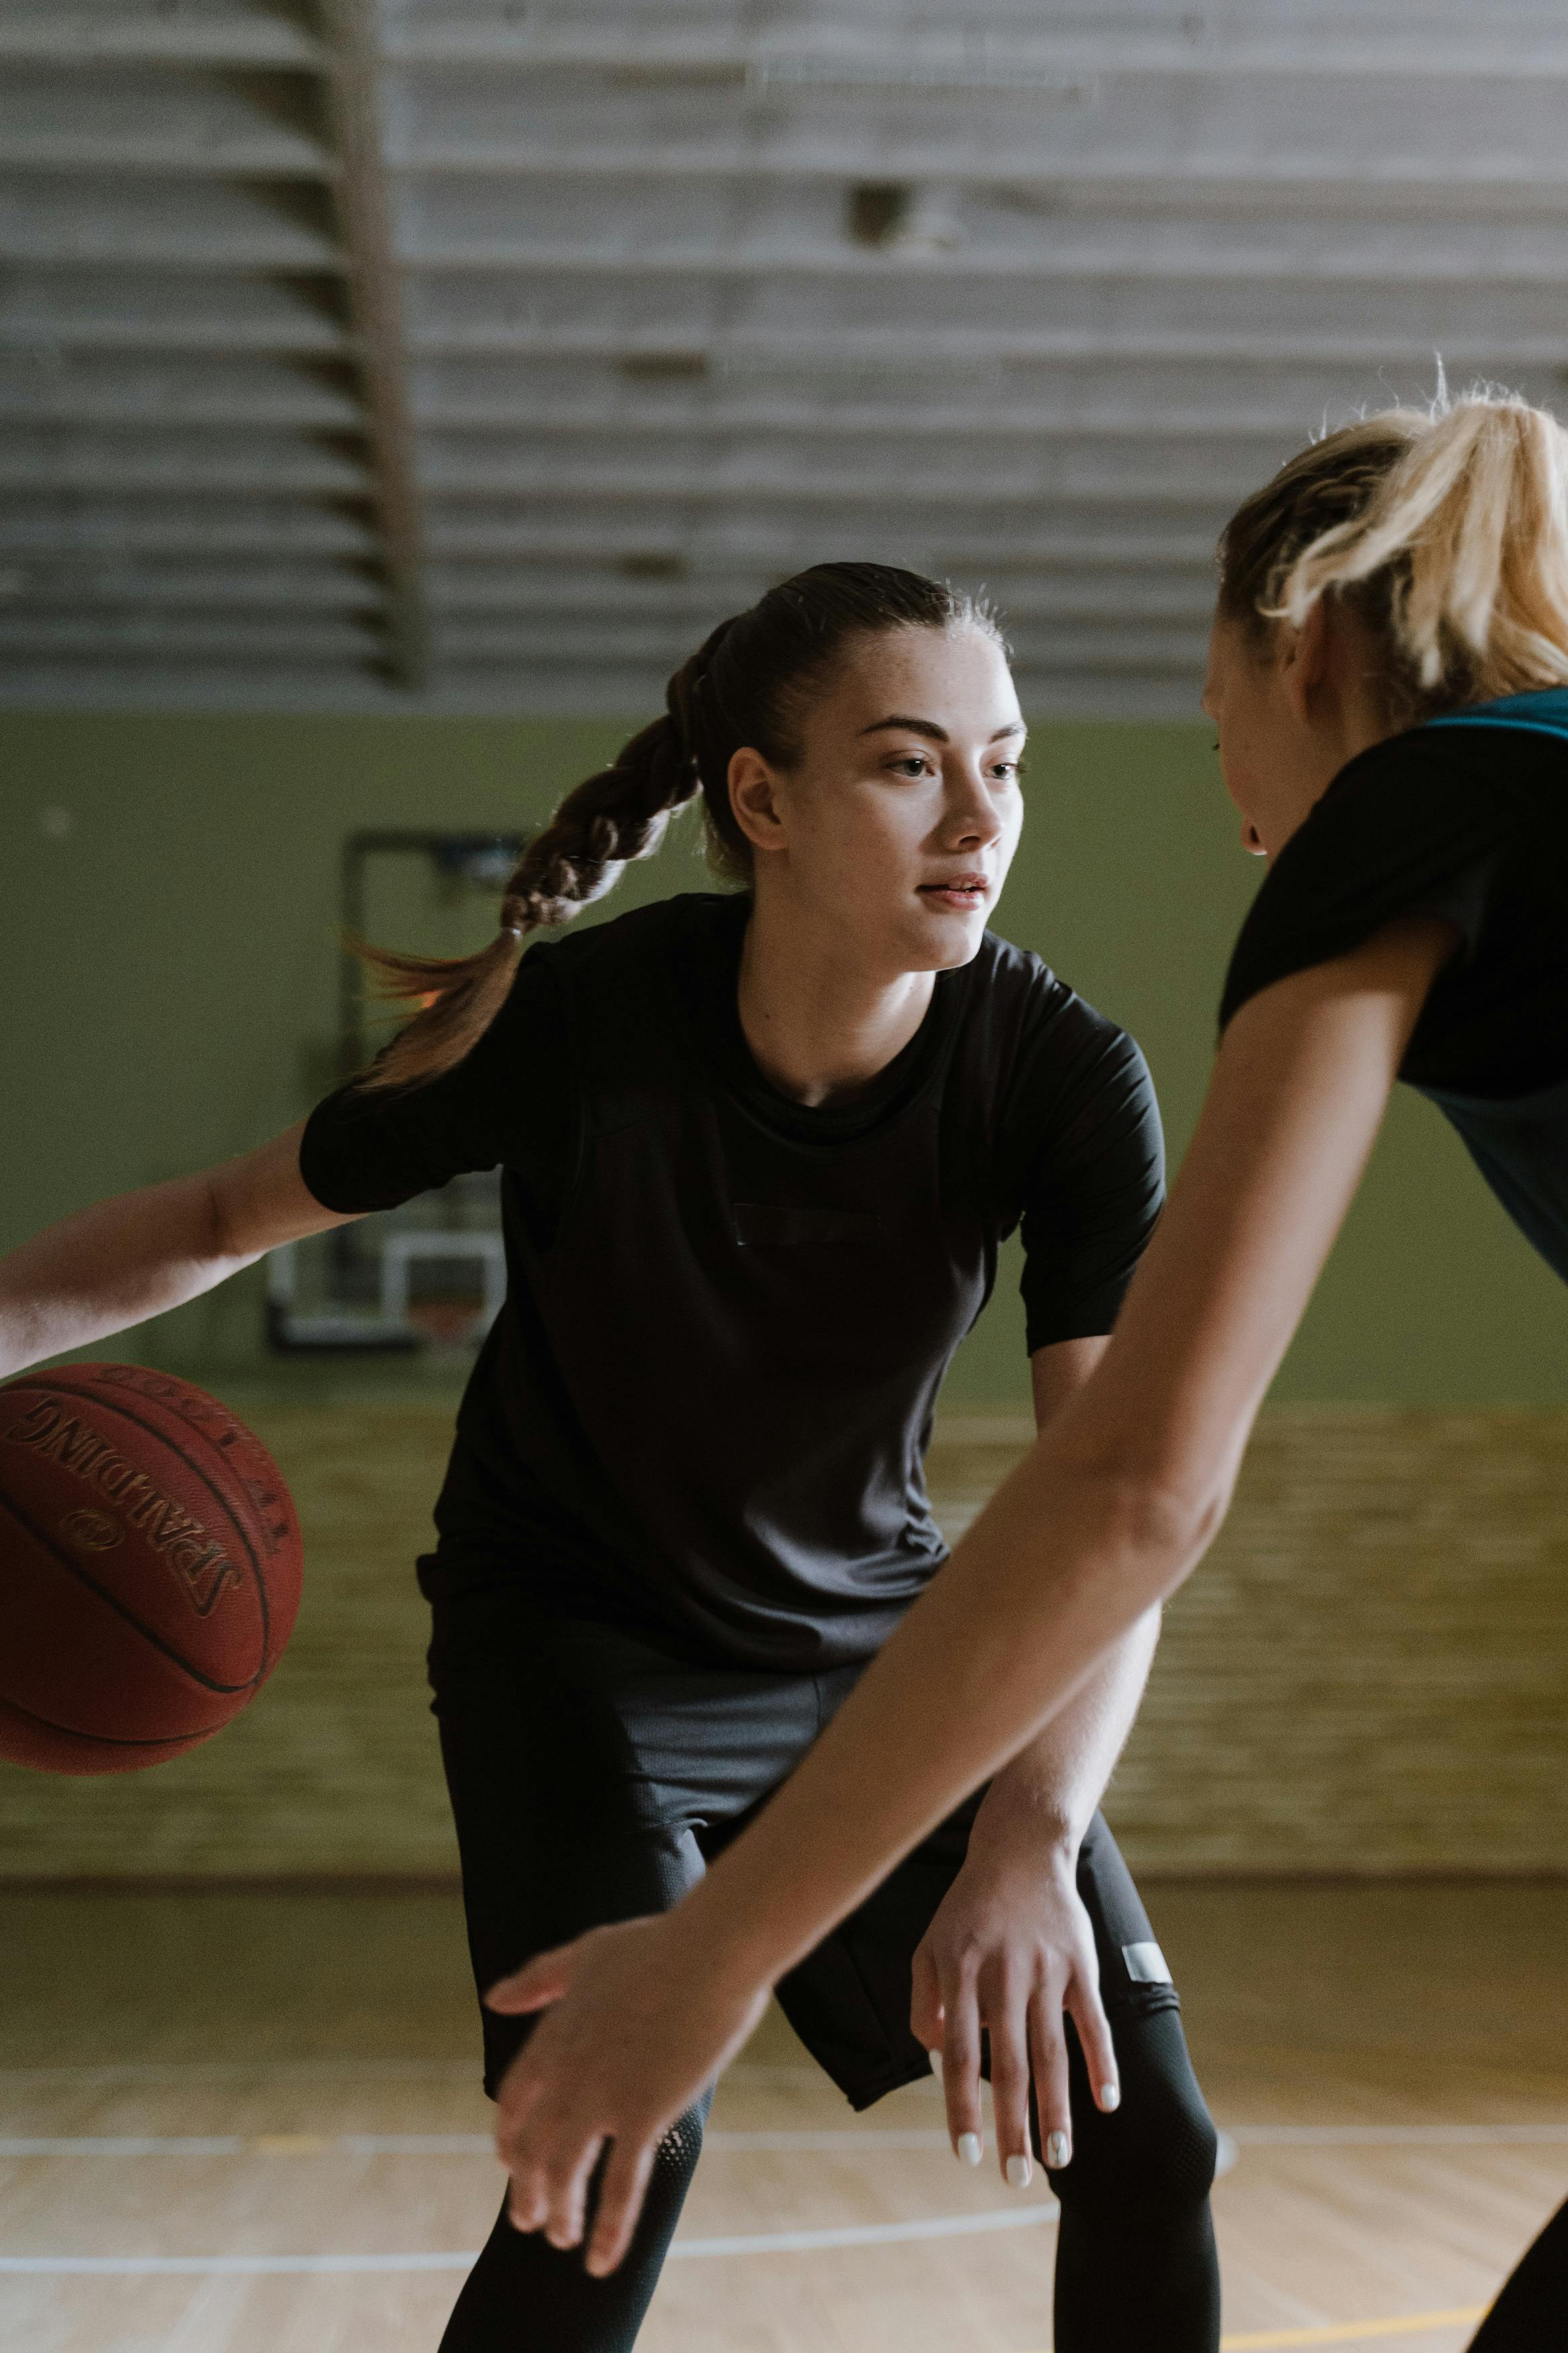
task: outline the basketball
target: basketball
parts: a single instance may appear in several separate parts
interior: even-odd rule
[[[295,1621],[301,1581],[301,1545],[295,1510],[277,1467],[258,1440],[218,1400],[180,1379],[129,1365],[87,1364],[26,1377],[0,1388],[0,1756],[36,1768],[80,1776],[132,1771],[205,1742],[249,1702],[278,1662]]]

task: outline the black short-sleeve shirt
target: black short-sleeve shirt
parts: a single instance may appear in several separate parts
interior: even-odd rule
[[[1399,1073],[1443,1109],[1515,1221],[1553,1266],[1568,1279],[1568,689],[1554,689],[1476,706],[1390,738],[1348,762],[1270,867],[1237,943],[1221,1002],[1222,1027],[1253,995],[1291,974],[1346,954],[1400,916],[1436,914],[1456,927],[1457,952],[1435,980]]]
[[[388,1208],[464,1171],[500,1166],[509,1294],[471,1378],[437,1521],[444,1546],[503,1558],[563,1609],[661,1622],[730,1657],[803,1668],[869,1653],[942,1557],[920,1467],[941,1375],[991,1289],[997,1242],[1021,1226],[1028,1347],[1108,1332],[1161,1206],[1163,1165],[1157,1107],[1139,1048],[1038,962],[988,934],[972,965],[939,976],[922,1028],[892,1064],[847,1105],[807,1108],[777,1093],[757,1070],[740,1024],[736,989],[747,900],[695,894],[530,949],[503,1009],[463,1062],[429,1084],[396,1092],[339,1092],[313,1113],[301,1143],[300,1171],[316,1198],[342,1212]]]

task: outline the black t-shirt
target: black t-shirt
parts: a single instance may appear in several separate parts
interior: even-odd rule
[[[1279,978],[1345,954],[1397,917],[1428,913],[1446,917],[1459,932],[1459,947],[1432,986],[1399,1074],[1443,1109],[1514,1221],[1560,1274],[1568,1280],[1568,688],[1490,702],[1427,723],[1375,745],[1346,765],[1272,864],[1237,943],[1221,1004],[1222,1027],[1247,999]]]
[[[437,1514],[441,1555],[528,1577],[548,1607],[663,1627],[709,1653],[795,1671],[869,1655],[943,1557],[921,1469],[934,1398],[951,1355],[990,1293],[999,1240],[1022,1226],[1028,1347],[1108,1332],[1161,1205],[1163,1164],[1156,1105],[1139,1048],[1033,958],[988,934],[972,965],[941,976],[917,1036],[871,1085],[845,1105],[806,1108],[774,1091],[757,1070],[740,1025],[736,984],[748,900],[696,894],[529,950],[503,1009],[464,1061],[429,1084],[396,1092],[339,1092],[316,1108],[301,1141],[300,1171],[316,1198],[342,1212],[390,1208],[464,1171],[500,1166],[510,1288],[462,1403],[456,1451]]]

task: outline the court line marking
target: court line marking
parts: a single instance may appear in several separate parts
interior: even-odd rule
[[[1220,2340],[1220,2353],[1283,2353],[1283,2348],[1364,2342],[1424,2333],[1439,2327],[1471,2324],[1483,2318],[1487,2306],[1474,2306],[1355,2322],[1325,2324],[1224,2335]]]
[[[0,2255],[0,2275],[121,2277],[341,2274],[424,2273],[468,2270],[477,2262],[479,2250],[454,2253],[302,2255],[124,2256],[121,2257]]]
[[[96,2084],[286,2082],[295,2083],[442,2081],[478,2084],[480,2073],[470,2061],[334,2060],[260,2061],[247,2063],[181,2062],[112,2063],[0,2069],[0,2085],[58,2084],[79,2088]],[[818,2078],[824,2088],[831,2088],[827,2078]]]
[[[0,2158],[67,2158],[220,2157],[244,2154],[252,2144],[234,2136],[196,2137],[116,2136],[50,2137],[0,2137]]]
[[[1039,2226],[1056,2221],[1058,2211],[1055,2200],[1043,2200],[1026,2209],[1010,2208],[900,2223],[852,2226],[673,2242],[668,2258],[796,2252],[899,2243]]]
[[[488,2133],[353,2134],[324,2136],[302,2132],[235,2136],[44,2136],[0,2135],[0,2160],[41,2158],[206,2158],[250,2155],[276,2157],[489,2156],[494,2144]],[[1342,2147],[1558,2146],[1568,2144],[1568,2120],[1493,2124],[1231,2126],[1219,2130],[1218,2173],[1229,2171],[1240,2147]],[[736,2130],[712,2128],[704,2136],[705,2149],[735,2151],[937,2150],[950,2146],[945,2129],[912,2127]]]
[[[1441,2327],[1473,2324],[1483,2317],[1486,2306],[1472,2306],[1373,2320],[1228,2335],[1221,2338],[1221,2353],[1272,2353],[1272,2349],[1336,2344],[1350,2344],[1425,2333]]]
[[[321,2135],[297,2133],[250,2136],[0,2136],[0,2161],[47,2158],[209,2158],[224,2157],[309,2158],[337,2155],[353,2158],[452,2156],[494,2158],[494,2137],[486,2134]],[[857,2129],[819,2130],[709,2131],[704,2137],[704,2151],[849,2154],[860,2151],[950,2152],[950,2136],[942,2129]],[[1237,2160],[1234,2143],[1221,2134],[1215,2172],[1226,2173]]]
[[[133,2276],[342,2274],[468,2271],[478,2259],[478,2249],[453,2253],[295,2255],[121,2256],[0,2255],[0,2274],[42,2276]],[[1057,2220],[1056,2201],[1043,2200],[1025,2208],[1015,2207],[903,2222],[675,2240],[666,2261],[770,2253],[787,2253],[915,2242],[1044,2226]]]
[[[0,2084],[218,2081],[417,2081],[433,2080],[479,2083],[479,2068],[473,2059],[432,2060],[357,2059],[343,2057],[317,2060],[257,2060],[248,2062],[166,2061],[65,2063],[53,2065],[0,2067]],[[837,2094],[837,2087],[824,2071],[808,2064],[742,2062],[724,2070],[724,2081],[787,2085]],[[900,2089],[940,2097],[936,2085],[922,2077]]]
[[[1245,2147],[1384,2147],[1414,2146],[1553,2145],[1568,2142],[1568,2122],[1547,2121],[1510,2124],[1316,2126],[1310,2125],[1231,2126],[1226,2128],[1234,2140]]]
[[[0,2159],[47,2158],[210,2158],[257,2155],[271,2157],[494,2156],[494,2138],[489,2134],[350,2134],[325,2136],[307,2132],[234,2136],[0,2136]],[[916,2127],[822,2130],[708,2131],[704,2137],[704,2150],[759,2151],[948,2150],[950,2138],[944,2129]]]

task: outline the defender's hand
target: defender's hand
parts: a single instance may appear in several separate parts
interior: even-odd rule
[[[1071,2129],[1064,2011],[1076,2024],[1099,2106],[1110,2112],[1120,2101],[1114,2043],[1100,1995],[1098,1961],[1089,1917],[1076,1890],[1073,1861],[1056,1850],[1042,1855],[1037,1841],[1013,1841],[1002,1850],[974,1846],[914,1956],[910,2024],[918,2040],[941,2059],[949,2128],[956,2155],[977,2164],[983,2152],[983,2115],[980,2098],[981,2029],[989,2033],[998,2163],[1011,2186],[1026,2187],[1032,2173],[1027,2096],[1033,2078],[1047,2161],[1056,2169],[1071,2159]]]
[[[658,2142],[749,2036],[765,2006],[767,1987],[727,1985],[710,1956],[695,1956],[675,1915],[600,1928],[544,1956],[489,1989],[487,2006],[508,2015],[547,2010],[504,2078],[499,2097],[498,2152],[511,2179],[509,2216],[519,2231],[540,2231],[559,2249],[577,2245],[584,2238],[590,2178],[607,2149],[585,2262],[591,2274],[613,2272],[630,2242]]]

